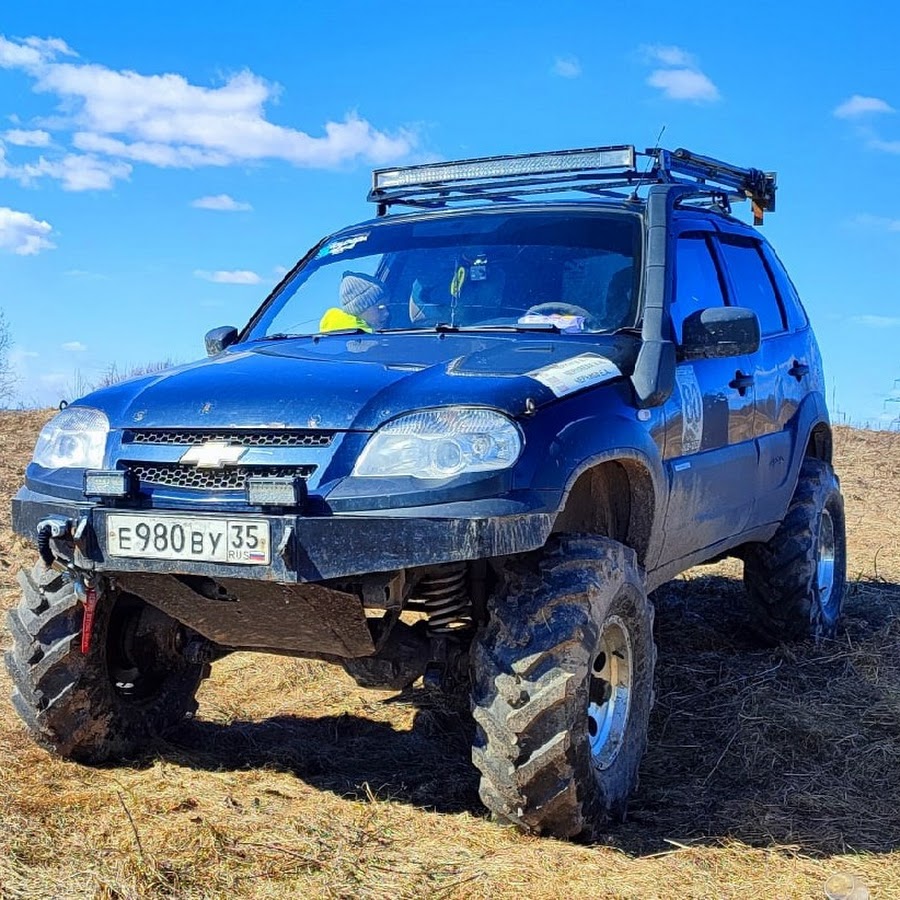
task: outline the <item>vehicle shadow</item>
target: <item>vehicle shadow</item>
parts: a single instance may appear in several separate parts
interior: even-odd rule
[[[483,813],[477,796],[478,777],[469,759],[473,727],[470,716],[439,705],[422,690],[407,692],[400,701],[417,706],[413,729],[397,730],[390,724],[348,714],[311,718],[283,715],[259,721],[234,721],[226,725],[197,718],[186,722],[170,739],[162,755],[185,765],[209,770],[266,768],[291,773],[308,784],[346,798],[365,801],[377,797],[446,813],[470,812]]]
[[[900,636],[900,584],[855,582],[848,597],[845,626],[836,639],[824,644],[761,648],[749,629],[741,581],[716,574],[675,581],[656,593],[659,657],[649,745],[626,823],[610,827],[603,842],[636,856],[671,848],[670,840],[701,844],[738,840],[756,847],[789,847],[808,854],[827,855],[852,851],[889,852],[900,846]],[[442,812],[484,814],[477,795],[478,777],[469,760],[471,718],[442,705],[424,690],[411,690],[399,700],[418,706],[413,729],[405,731],[352,715],[307,718],[281,716],[258,722],[215,723],[198,719],[185,724],[162,754],[187,766],[206,769],[266,767],[288,772],[319,789],[362,800],[378,797]]]

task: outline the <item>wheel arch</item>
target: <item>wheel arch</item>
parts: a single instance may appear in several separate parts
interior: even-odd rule
[[[814,458],[830,464],[833,462],[833,435],[829,424],[826,420],[814,423],[810,431],[804,454],[804,458]]]
[[[583,533],[608,537],[632,548],[636,552],[640,566],[646,568],[655,532],[654,523],[660,521],[657,516],[658,493],[653,475],[645,460],[637,455],[610,454],[587,462],[575,472],[567,487],[560,510],[553,525],[552,533]]]

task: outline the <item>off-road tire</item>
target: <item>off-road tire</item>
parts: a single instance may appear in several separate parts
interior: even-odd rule
[[[563,838],[594,839],[606,822],[624,819],[628,798],[637,785],[639,764],[646,748],[656,654],[652,633],[653,611],[634,552],[615,541],[587,536],[568,536],[552,540],[530,568],[513,569],[488,607],[489,620],[479,631],[472,648],[473,712],[476,728],[472,760],[481,773],[480,797],[496,818],[530,832]],[[600,635],[611,622],[625,630],[630,640],[631,691],[617,752],[601,766],[592,755],[588,732],[593,667],[599,658]]]
[[[846,568],[846,546],[844,508],[838,480],[830,464],[814,458],[807,458],[802,465],[797,486],[786,515],[774,536],[766,543],[747,544],[743,549],[744,581],[755,631],[767,642],[774,643],[834,637],[839,623],[845,590]],[[820,582],[819,564],[822,551],[829,544],[833,548],[833,564],[829,592]],[[827,535],[830,520],[832,539]]]
[[[103,591],[97,604],[88,654],[81,654],[83,607],[67,574],[46,568],[40,561],[32,571],[18,574],[22,592],[20,603],[8,613],[8,627],[14,642],[4,658],[13,682],[12,703],[38,743],[63,757],[89,763],[136,758],[146,754],[157,738],[197,709],[194,696],[202,678],[208,674],[209,665],[188,662],[180,652],[186,635],[179,623],[132,595]],[[133,667],[133,684],[122,680],[133,659],[122,655],[126,633],[129,647],[138,646],[143,668]]]

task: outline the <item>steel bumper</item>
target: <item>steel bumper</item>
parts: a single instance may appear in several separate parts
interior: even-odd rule
[[[508,555],[537,549],[547,541],[555,518],[553,514],[508,508],[501,514],[487,514],[488,509],[496,510],[496,504],[466,503],[464,516],[459,503],[446,510],[453,515],[443,515],[439,507],[367,514],[313,517],[252,513],[253,518],[270,521],[273,553],[271,563],[266,566],[114,557],[108,554],[106,516],[126,510],[61,500],[23,488],[12,501],[12,526],[17,533],[35,541],[40,523],[49,518],[68,520],[74,541],[74,562],[80,567],[99,572],[129,572],[196,575],[282,582],[311,582],[411,567]],[[222,513],[169,510],[180,515],[221,517]]]

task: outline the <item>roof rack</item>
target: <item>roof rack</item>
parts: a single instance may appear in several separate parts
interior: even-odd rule
[[[574,190],[600,195],[638,199],[638,190],[652,184],[679,184],[697,188],[685,196],[690,199],[715,203],[730,211],[730,201],[750,199],[755,223],[762,224],[764,211],[775,211],[776,174],[752,168],[744,168],[683,149],[668,150],[657,147],[637,152],[632,144],[603,147],[467,159],[374,170],[372,186],[367,199],[378,204],[378,216],[386,215],[391,206],[442,207],[449,203],[470,200],[508,201],[527,195]],[[648,161],[643,172],[638,171],[638,156]]]

